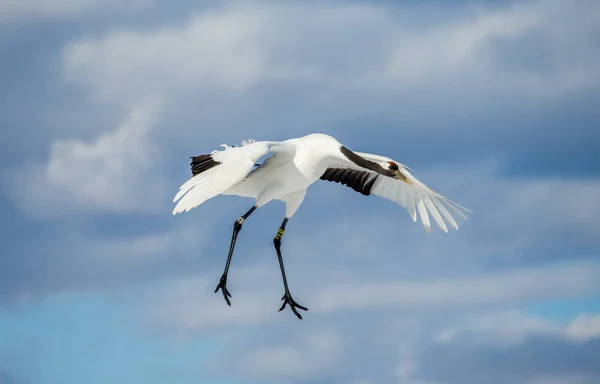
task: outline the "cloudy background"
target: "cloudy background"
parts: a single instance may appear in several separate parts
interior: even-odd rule
[[[0,384],[190,383],[489,384],[590,384],[600,382],[600,56],[600,7],[597,1],[486,1],[445,4],[434,1],[337,1],[333,2],[273,1],[159,1],[3,0],[0,6]],[[474,211],[458,230],[445,234],[435,226],[430,235],[401,208],[389,201],[360,195],[342,186],[318,181],[289,225],[282,247],[294,299],[310,309],[299,322],[288,309],[278,314],[283,289],[272,241],[285,209],[277,201],[256,212],[241,231],[229,278],[232,308],[213,292],[224,265],[233,221],[251,206],[251,200],[226,196],[214,199],[184,215],[171,216],[173,194],[189,175],[189,156],[210,152],[222,143],[236,144],[245,138],[280,140],[313,132],[330,133],[353,150],[384,154],[410,166],[429,186]]]

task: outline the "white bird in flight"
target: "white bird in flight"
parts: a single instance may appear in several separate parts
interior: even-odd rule
[[[254,198],[255,202],[251,209],[235,221],[229,252],[224,271],[214,293],[221,289],[226,303],[230,306],[230,294],[226,286],[228,272],[237,237],[245,220],[258,208],[273,200],[279,200],[285,203],[285,217],[274,239],[274,245],[279,261],[284,287],[283,303],[279,311],[289,304],[294,314],[302,319],[296,308],[309,310],[294,301],[288,287],[280,246],[286,225],[302,203],[308,187],[319,179],[343,184],[364,195],[376,195],[393,201],[406,208],[414,223],[417,219],[417,213],[428,234],[431,228],[429,213],[443,231],[448,232],[446,223],[458,230],[458,226],[450,211],[467,220],[461,210],[470,211],[432,190],[412,175],[406,166],[389,158],[377,155],[351,151],[331,136],[324,134],[310,134],[303,137],[280,141],[264,141],[244,140],[239,147],[222,144],[223,149],[193,157],[191,163],[192,177],[181,186],[173,201],[177,202],[172,215],[189,210],[218,195],[235,195]],[[261,157],[270,155],[260,166],[256,163]]]

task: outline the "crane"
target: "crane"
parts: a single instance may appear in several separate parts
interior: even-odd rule
[[[464,212],[470,211],[434,191],[415,177],[407,166],[384,156],[351,151],[332,136],[320,133],[314,133],[302,137],[279,141],[265,141],[243,140],[240,146],[221,145],[223,149],[192,157],[190,165],[193,176],[181,186],[173,201],[177,203],[173,211],[173,215],[189,210],[218,195],[232,195],[254,198],[254,205],[235,221],[228,255],[224,271],[214,292],[221,290],[227,305],[231,306],[231,295],[226,286],[228,273],[238,234],[243,224],[256,209],[274,200],[281,200],[285,205],[285,216],[273,240],[280,267],[284,288],[280,312],[288,305],[298,318],[303,319],[297,309],[308,310],[293,299],[288,286],[281,250],[281,242],[288,222],[303,202],[309,186],[320,179],[344,185],[365,196],[374,195],[394,201],[407,210],[414,223],[418,215],[428,234],[431,229],[429,214],[444,232],[448,232],[447,224],[458,231],[458,225],[450,212],[466,220]],[[268,156],[259,166],[256,161]]]

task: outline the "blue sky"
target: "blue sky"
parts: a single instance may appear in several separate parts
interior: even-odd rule
[[[117,383],[271,383],[418,384],[543,383],[590,384],[600,382],[600,239],[600,129],[600,74],[600,7],[596,1],[472,1],[446,5],[431,1],[244,2],[135,0],[125,6],[116,0],[62,1],[7,1],[0,5],[0,237],[0,383],[21,384]],[[240,234],[229,277],[232,308],[213,292],[224,265],[233,221],[249,208],[253,201],[223,195],[185,214],[172,217],[172,197],[189,175],[189,157],[246,139],[280,140],[313,132],[330,133],[352,150],[383,154],[410,166],[425,184],[474,211],[458,230],[446,234],[434,227],[430,236],[396,204],[321,181],[312,186],[301,208],[289,223],[282,246],[291,290],[297,302],[311,309],[300,322],[287,310],[278,314],[282,289],[272,239],[283,217],[284,207],[276,201],[253,214]]]

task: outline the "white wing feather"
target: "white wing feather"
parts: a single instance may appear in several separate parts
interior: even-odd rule
[[[257,142],[249,140],[244,140],[241,147],[231,147],[224,144],[224,149],[219,151],[213,151],[211,154],[212,159],[220,164],[191,178],[180,187],[179,191],[174,198],[173,202],[179,201],[173,211],[173,215],[184,211],[188,211],[209,199],[215,197],[241,181],[249,174],[258,159],[270,152],[285,151],[288,146],[281,143],[273,142]]]
[[[416,222],[419,216],[428,234],[431,229],[430,214],[436,223],[444,232],[449,232],[446,223],[458,231],[458,226],[455,220],[449,211],[453,212],[457,215],[466,220],[468,219],[462,211],[471,212],[471,211],[450,200],[434,191],[414,176],[405,165],[386,157],[366,153],[354,152],[357,154],[369,160],[384,163],[392,161],[398,165],[399,169],[412,183],[411,186],[404,181],[380,175],[375,182],[370,193],[393,201],[406,208],[413,222]],[[348,162],[347,166],[352,168],[365,170],[352,163]]]
[[[469,212],[469,210],[448,199],[434,191],[419,180],[400,164],[396,163],[399,165],[400,171],[414,184],[410,185],[403,181],[383,176],[379,176],[375,182],[371,191],[372,194],[394,201],[400,205],[407,209],[412,219],[416,222],[418,213],[422,223],[428,233],[430,232],[431,226],[429,214],[437,224],[444,232],[449,232],[444,220],[455,229],[458,230],[458,225],[448,210],[452,211],[464,219],[468,219],[461,210]],[[401,190],[408,195],[408,199],[397,198]]]

